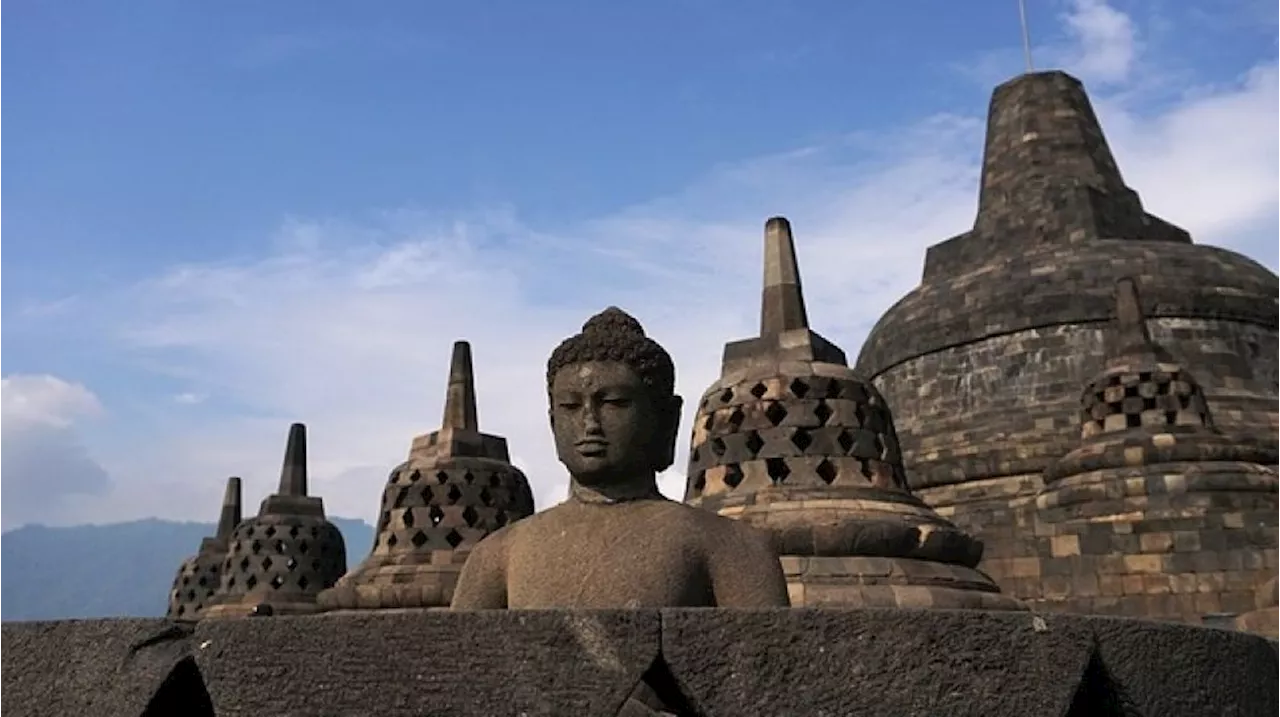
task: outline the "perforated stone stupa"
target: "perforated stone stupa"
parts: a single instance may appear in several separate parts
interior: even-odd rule
[[[909,492],[890,410],[877,390],[848,368],[844,352],[809,328],[790,225],[785,218],[772,218],[766,224],[764,284],[760,336],[726,345],[721,378],[703,394],[694,422],[686,501],[771,531],[780,551],[793,606],[878,606],[1020,608],[977,569],[983,545],[954,527]]]
[[[227,482],[215,535],[202,539],[198,553],[184,560],[177,572],[170,593],[166,617],[177,620],[198,620],[219,589],[221,572],[233,531],[241,521],[242,513],[241,478],[229,477]]]
[[[1254,609],[1258,589],[1277,574],[1277,453],[1273,447],[1236,441],[1218,431],[1198,380],[1150,337],[1136,283],[1127,278],[1117,283],[1111,354],[1098,374],[1086,384],[1080,401],[1081,444],[1047,469],[1045,487],[1037,497],[1038,519],[1053,527],[1049,551],[1042,553],[1039,574],[1020,587],[1039,606],[1101,614],[1142,614],[1146,617],[1200,622],[1205,616],[1240,614]]]
[[[461,341],[454,343],[442,426],[439,430],[413,439],[408,460],[392,470],[383,494],[375,544],[369,557],[335,586],[320,595],[320,604],[329,609],[424,608],[448,607],[458,575],[472,547],[490,533],[534,513],[533,495],[525,475],[510,463],[506,438],[480,433],[470,344]]]
[[[205,617],[235,617],[251,615],[303,614],[317,612],[316,596],[339,579],[346,570],[345,544],[340,531],[326,519],[322,499],[307,495],[306,429],[302,423],[291,425],[278,492],[262,500],[258,515],[240,523],[232,534],[222,570],[220,589],[213,606],[206,610]]]

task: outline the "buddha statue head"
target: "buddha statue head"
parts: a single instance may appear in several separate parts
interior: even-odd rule
[[[646,335],[638,320],[612,306],[588,320],[580,333],[565,340],[552,352],[547,368],[549,415],[558,457],[572,476],[572,491],[583,489],[612,499],[656,494],[655,475],[673,463],[682,400],[674,391],[674,365],[667,351]]]

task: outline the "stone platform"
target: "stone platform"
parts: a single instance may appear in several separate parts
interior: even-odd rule
[[[159,619],[4,623],[2,712],[12,716],[67,715],[380,715],[617,715],[642,680],[680,715],[988,716],[1133,715],[1172,717],[1277,714],[1276,644],[1256,636],[1224,630],[1131,620],[1004,611],[869,609],[786,609],[766,610],[682,609],[653,611],[530,611],[383,613],[267,617],[206,621],[193,626]]]

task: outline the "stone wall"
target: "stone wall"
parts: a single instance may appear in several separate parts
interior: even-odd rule
[[[1182,495],[1173,509],[1164,499],[1204,468],[1190,463],[1153,472],[1140,467],[1118,471],[1112,483],[1119,493],[1108,499],[1061,509],[1036,504],[1040,477],[1031,475],[945,486],[920,492],[923,498],[949,503],[938,512],[981,538],[986,546],[981,567],[1005,592],[1038,610],[1160,619],[1200,624],[1254,610],[1256,592],[1277,574],[1277,497],[1274,492],[1246,490],[1252,482],[1265,483],[1268,470],[1256,465],[1257,481],[1239,473],[1240,466],[1224,466],[1223,482],[1237,489]]]
[[[1277,655],[1273,642],[1239,632],[1125,620],[1012,612],[880,610],[784,610],[521,611],[382,613],[207,620],[192,627],[162,620],[117,620],[3,624],[2,709],[10,715],[129,715],[454,715],[638,715],[632,696],[642,685],[679,715],[840,715],[849,717],[916,714],[990,717],[1036,715],[1269,715],[1277,713]]]
[[[997,336],[915,357],[877,375],[875,382],[892,409],[910,484],[918,490],[972,480],[1038,473],[1079,443],[1079,399],[1082,386],[1100,367],[1105,355],[1105,322],[1040,327]],[[1148,321],[1153,339],[1164,346],[1194,375],[1205,391],[1217,426],[1226,434],[1269,438],[1273,446],[1280,423],[1277,414],[1277,329],[1228,320],[1169,318]],[[924,490],[918,494],[939,511],[951,504],[948,492]],[[960,507],[950,518],[966,529],[972,525]]]

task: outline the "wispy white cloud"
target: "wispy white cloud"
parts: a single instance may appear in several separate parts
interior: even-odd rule
[[[1138,50],[1138,39],[1132,18],[1102,0],[1072,0],[1069,9],[1060,16],[1071,42],[1064,47],[1055,47],[1046,52],[1051,62],[1065,67],[1100,84],[1122,82],[1129,78]]]
[[[891,133],[857,132],[830,142],[714,168],[688,187],[661,198],[571,226],[532,227],[511,207],[461,215],[390,212],[369,221],[294,218],[280,228],[266,257],[182,267],[95,301],[94,324],[111,333],[111,349],[158,367],[217,399],[165,413],[135,445],[118,445],[100,458],[118,480],[96,504],[100,510],[125,519],[157,508],[135,497],[165,477],[199,502],[159,508],[173,517],[210,517],[227,474],[244,475],[250,500],[274,487],[288,422],[301,419],[311,428],[312,485],[333,514],[373,517],[387,471],[405,456],[411,436],[434,429],[439,421],[451,341],[473,341],[482,428],[508,437],[515,462],[530,475],[542,508],[564,497],[565,476],[556,462],[545,417],[544,366],[550,350],[594,312],[614,303],[632,311],[673,355],[689,416],[701,392],[717,377],[723,343],[750,335],[757,329],[763,220],[775,213],[793,219],[812,324],[853,356],[874,320],[919,280],[925,248],[972,226],[984,118],[940,115]],[[1075,52],[1111,80],[1093,95],[1127,179],[1151,210],[1193,231],[1198,241],[1240,248],[1271,264],[1277,214],[1276,63],[1266,62],[1238,81],[1199,89],[1152,110],[1127,92],[1126,75],[1142,57],[1135,31],[1107,6],[1082,0],[1074,4]],[[683,448],[662,489],[674,497],[683,493]]]
[[[83,385],[69,382],[47,374],[30,375],[26,374],[16,374],[0,380],[0,410],[3,421],[45,425],[57,428],[67,428],[80,418],[99,415],[102,411],[102,405],[96,396]]]
[[[1143,44],[1133,18],[1104,0],[1066,0],[1053,3],[1027,3],[1032,62],[1036,69],[1057,68],[1079,77],[1096,90],[1103,88],[1113,89],[1130,79],[1142,57]],[[1023,48],[1009,45],[954,62],[950,67],[959,74],[985,88],[1026,70]]]
[[[111,488],[111,477],[88,452],[76,431],[76,426],[84,420],[101,416],[104,410],[97,397],[85,386],[47,375],[17,374],[0,380],[0,421],[4,425],[0,437],[0,483],[3,493],[3,508],[0,520],[6,528],[16,523],[59,519],[73,496],[100,496]]]

